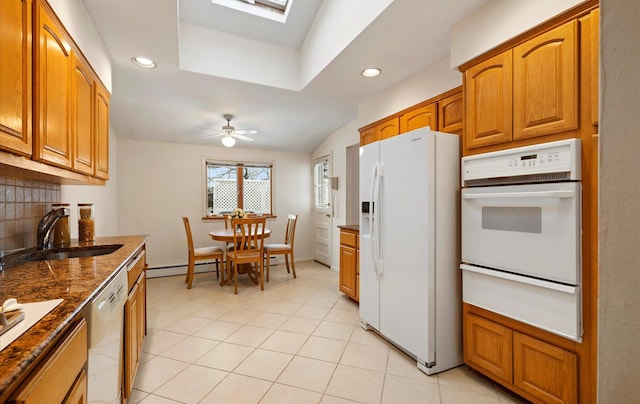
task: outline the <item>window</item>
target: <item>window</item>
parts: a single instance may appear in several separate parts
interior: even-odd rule
[[[328,160],[324,160],[315,164],[314,169],[314,178],[315,200],[315,204],[316,208],[329,208],[330,204],[329,203],[330,192],[329,185],[330,178],[329,177],[329,164]]]
[[[237,206],[248,212],[258,213],[268,215],[272,214],[272,163],[222,162],[206,161],[206,207],[207,216],[217,216],[232,212]]]

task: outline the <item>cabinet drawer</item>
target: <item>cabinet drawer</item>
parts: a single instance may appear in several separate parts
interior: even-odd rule
[[[145,267],[145,249],[140,249],[135,253],[133,258],[127,263],[128,288],[129,292],[134,286]]]
[[[11,402],[16,403],[53,403],[62,402],[67,394],[71,389],[78,376],[87,362],[87,338],[88,334],[86,321],[82,319],[80,323],[66,336],[23,385]]]
[[[352,247],[357,248],[357,239],[358,235],[355,233],[342,231],[340,234],[340,244]]]

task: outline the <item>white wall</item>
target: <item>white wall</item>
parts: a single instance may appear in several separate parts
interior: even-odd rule
[[[272,229],[271,242],[283,242],[288,213],[300,214],[296,230],[296,260],[312,259],[311,192],[311,157],[307,154],[282,153],[276,152],[185,144],[166,143],[128,139],[118,139],[118,230],[120,234],[149,234],[148,251],[148,260],[150,267],[185,265],[187,261],[187,247],[182,216],[189,217],[196,246],[216,244],[208,237],[208,232],[224,226],[223,220],[203,222],[205,185],[203,159],[207,158],[232,161],[247,161],[274,162],[274,209],[278,219],[268,219],[267,226]]]
[[[640,112],[639,100],[640,88],[640,47],[636,38],[640,38],[640,2],[633,0],[601,0],[601,56],[600,121],[599,262],[600,282],[598,316],[598,403],[638,403],[640,395],[640,270],[638,262],[638,237],[640,226],[640,179],[640,161],[637,156],[640,145],[640,139],[638,127]]]
[[[393,87],[374,96],[358,105],[358,127],[361,127],[440,94],[462,84],[462,74],[449,66],[449,58],[445,58],[409,77]]]
[[[119,235],[116,219],[118,211],[118,197],[117,193],[118,173],[117,158],[118,140],[110,127],[109,144],[109,174],[110,178],[104,186],[74,185],[61,185],[61,202],[66,203],[70,203],[71,215],[69,219],[71,230],[71,238],[78,238],[78,229],[77,222],[78,218],[77,209],[77,203],[94,203],[95,217],[95,235],[98,237]]]
[[[516,36],[585,1],[586,0],[494,0],[474,13],[461,20],[452,27],[451,57],[451,66],[456,67],[482,54]]]
[[[312,154],[313,159],[328,155],[332,155],[332,168],[331,176],[339,178],[339,188],[334,194],[334,214],[331,225],[331,243],[330,247],[331,263],[331,268],[335,270],[339,270],[339,232],[338,225],[353,224],[358,223],[346,223],[346,208],[345,204],[346,198],[346,147],[359,142],[359,134],[357,125],[355,120],[340,128],[330,134]]]

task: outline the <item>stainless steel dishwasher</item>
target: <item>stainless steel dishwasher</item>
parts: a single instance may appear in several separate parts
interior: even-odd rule
[[[122,384],[121,372],[123,355],[122,351],[123,343],[123,316],[124,306],[127,296],[127,273],[123,266],[116,275],[91,302],[84,311],[85,318],[89,326],[88,351],[88,386],[87,397],[89,403],[121,403],[122,397]]]

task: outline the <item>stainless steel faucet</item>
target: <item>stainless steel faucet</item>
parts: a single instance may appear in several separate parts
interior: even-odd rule
[[[70,209],[66,208],[58,208],[54,209],[45,215],[40,221],[37,227],[37,250],[46,250],[51,248],[51,244],[50,235],[52,229],[58,219],[62,217],[68,217],[70,214]]]

